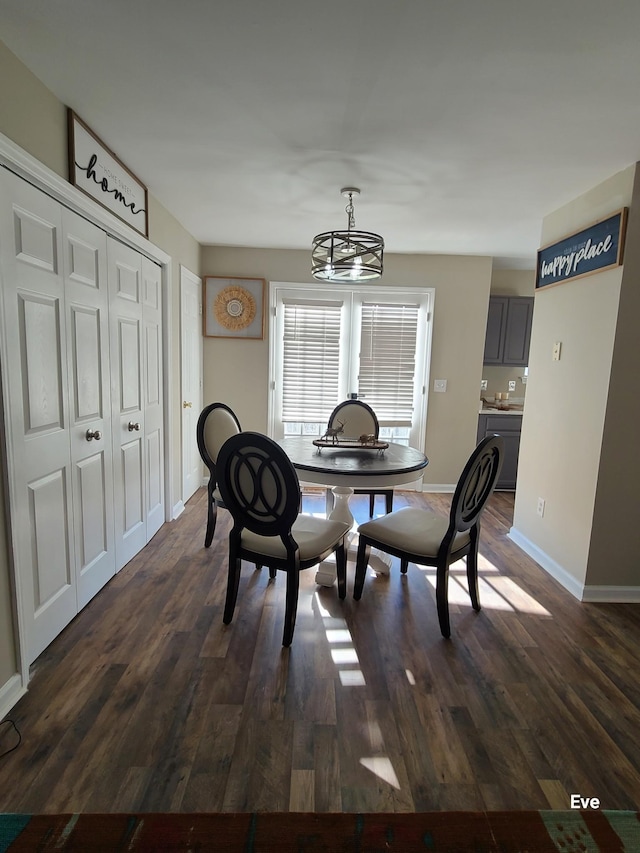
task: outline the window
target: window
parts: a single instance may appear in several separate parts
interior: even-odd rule
[[[276,439],[288,434],[319,435],[323,433],[333,408],[351,394],[363,399],[376,413],[381,427],[380,437],[423,448],[426,417],[426,388],[431,335],[431,308],[434,291],[426,289],[401,290],[323,285],[319,288],[271,283],[270,432]]]

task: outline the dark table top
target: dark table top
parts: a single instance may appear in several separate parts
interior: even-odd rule
[[[278,442],[285,450],[299,474],[301,480],[324,485],[341,485],[354,487],[402,485],[420,479],[422,470],[428,463],[427,456],[417,449],[394,443],[382,452],[371,448],[343,448],[323,447],[318,453],[318,448],[312,444],[312,436],[297,436],[283,438]]]

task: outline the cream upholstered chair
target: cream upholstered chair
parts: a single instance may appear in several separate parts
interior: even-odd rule
[[[440,629],[444,637],[450,637],[450,625],[448,605],[448,575],[450,565],[463,557],[467,557],[467,574],[470,597],[474,610],[480,611],[477,564],[480,517],[488,499],[493,491],[502,465],[504,442],[502,437],[495,435],[482,440],[471,455],[461,475],[455,490],[448,519],[418,508],[406,507],[378,519],[361,524],[358,529],[359,537],[354,588],[354,599],[359,600],[362,593],[371,546],[401,559],[401,572],[406,574],[409,562],[436,567],[436,597]]]
[[[338,404],[329,418],[328,427],[333,428],[342,423],[343,432],[340,436],[357,440],[361,435],[374,435],[377,440],[379,433],[379,423],[374,411],[369,405],[359,400],[350,399]],[[371,518],[374,513],[375,495],[381,495],[385,496],[385,507],[387,514],[393,510],[393,489],[373,489],[357,488],[354,493],[369,494],[369,514]],[[328,489],[327,496],[328,505],[331,493]]]
[[[233,527],[229,535],[229,559],[227,591],[223,620],[225,624],[231,623],[237,597],[242,560],[268,566],[270,570],[283,570],[287,577],[286,600],[283,645],[288,647],[292,641],[296,618],[300,571],[315,565],[335,552],[339,596],[343,599],[346,594],[346,560],[345,537],[351,526],[344,522],[300,514],[301,494],[297,473],[283,449],[269,437],[253,432],[242,432],[227,440],[220,450],[217,465],[220,491],[225,504],[233,518]]]
[[[229,437],[240,432],[241,428],[237,417],[228,405],[219,402],[215,402],[205,406],[200,414],[197,424],[196,435],[199,452],[210,473],[208,488],[208,501],[207,524],[205,539],[205,547],[210,547],[215,531],[218,506],[224,506],[217,484],[216,462],[220,448]]]

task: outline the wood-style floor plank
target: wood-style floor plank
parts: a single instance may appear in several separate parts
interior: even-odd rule
[[[412,565],[403,577],[395,560],[389,577],[368,576],[361,601],[352,601],[353,565],[349,566],[347,599],[315,584],[313,568],[302,573],[296,631],[291,649],[282,649],[285,579],[244,563],[233,623],[222,625],[227,569],[228,513],[221,509],[212,548],[203,548],[207,495],[200,489],[177,521],[167,525],[97,596],[34,663],[29,691],[11,713],[23,736],[21,747],[0,759],[0,810],[31,812],[241,811],[400,812],[454,809],[567,809],[572,792],[599,798],[604,809],[636,809],[640,800],[640,682],[635,676],[640,638],[640,606],[583,604],[575,600],[507,537],[513,514],[513,494],[494,494],[483,519],[480,565],[481,613],[471,609],[463,563],[452,568],[450,585],[452,636],[448,642],[439,635],[433,570]],[[446,516],[451,495],[396,492],[395,506],[423,506]],[[306,511],[324,512],[324,492],[305,494]],[[368,518],[368,497],[351,499],[358,521]],[[0,728],[0,753],[16,742],[7,726]]]

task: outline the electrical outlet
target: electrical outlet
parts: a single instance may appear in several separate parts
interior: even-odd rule
[[[554,342],[553,351],[553,361],[559,361],[561,357],[561,349],[562,345],[560,341]]]
[[[537,507],[537,513],[540,517],[544,517],[545,505],[545,499],[540,497],[538,498]]]
[[[435,379],[434,382],[434,389],[433,387],[434,392],[446,392],[447,388],[447,379]]]
[[[510,392],[515,391],[516,387],[516,381],[511,379],[508,383],[508,389]]]
[[[484,379],[482,380],[481,381],[481,389],[482,391],[486,391],[488,386],[488,380]]]

